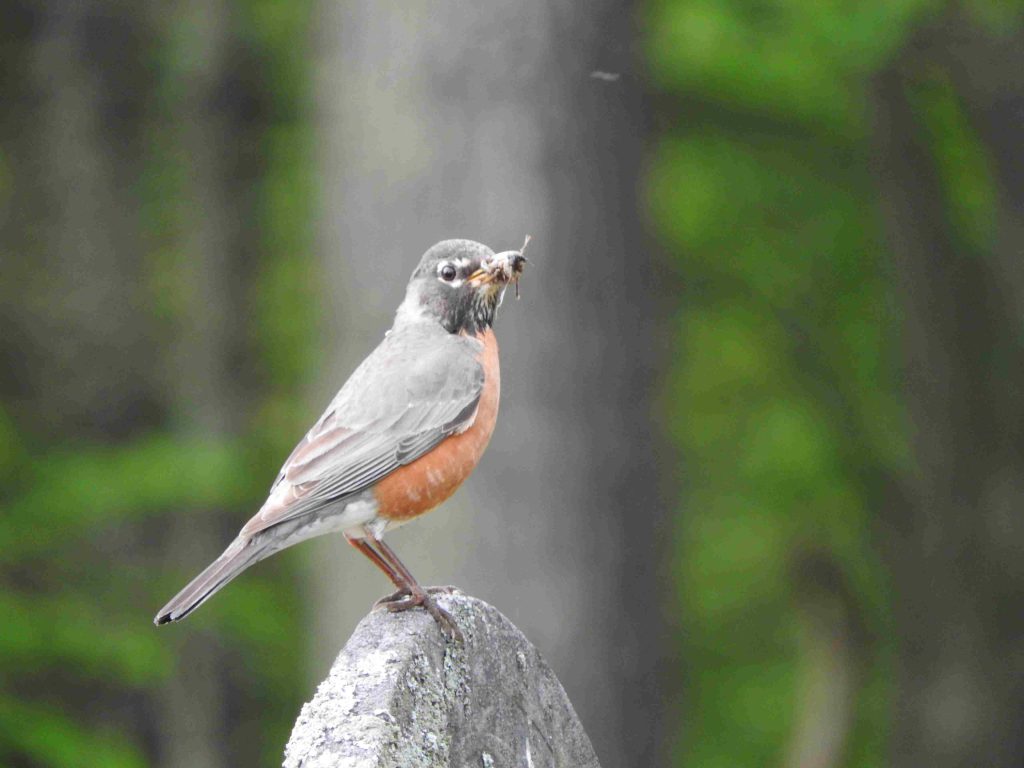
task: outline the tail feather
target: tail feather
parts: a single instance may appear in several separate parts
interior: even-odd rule
[[[161,625],[183,619],[243,571],[260,560],[268,553],[265,546],[260,546],[254,542],[236,539],[219,557],[196,577],[158,612],[154,620],[155,625]]]

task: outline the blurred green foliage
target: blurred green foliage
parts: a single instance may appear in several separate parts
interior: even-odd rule
[[[242,433],[213,439],[183,432],[173,412],[157,430],[101,445],[64,438],[54,442],[20,433],[9,410],[0,409],[0,617],[0,764],[124,768],[152,764],[153,742],[145,732],[123,727],[135,718],[113,714],[130,702],[143,714],[143,731],[155,715],[154,694],[185,660],[177,657],[181,636],[152,627],[153,612],[191,577],[194,564],[182,563],[176,571],[159,552],[169,526],[184,515],[216,515],[237,527],[260,502],[271,477],[308,420],[300,384],[309,376],[317,310],[310,239],[313,179],[309,120],[310,60],[307,43],[311,4],[247,0],[234,6],[232,33],[252,63],[268,116],[252,131],[252,154],[260,159],[252,180],[255,252],[248,255],[243,283],[253,286],[245,323],[252,368],[261,374]],[[303,678],[299,605],[287,560],[241,581],[225,594],[218,611],[198,618],[187,630],[224,649],[231,666],[225,672],[240,701],[233,715],[247,721],[236,730],[247,742],[231,753],[260,756],[260,764],[277,765],[300,699]],[[169,23],[150,64],[156,69],[157,90],[150,105],[147,164],[137,180],[147,251],[142,257],[150,294],[145,311],[171,336],[187,303],[179,300],[182,235],[189,226],[182,173],[189,167],[173,152],[179,97],[186,91],[196,19],[182,18]],[[16,182],[0,173],[0,198]]]
[[[992,172],[986,152],[969,124],[956,92],[947,74],[939,70],[922,73],[910,94],[915,110],[921,117],[925,129],[932,139],[929,145],[945,196],[944,202],[954,230],[964,246],[976,251],[989,247],[995,234],[996,197]]]
[[[794,560],[807,550],[827,553],[849,583],[869,647],[846,765],[886,764],[893,649],[889,585],[872,538],[872,515],[881,498],[883,478],[908,469],[907,423],[896,380],[897,323],[877,185],[872,176],[872,78],[891,64],[921,25],[927,24],[946,7],[930,0],[824,3],[805,1],[653,0],[646,18],[650,67],[666,120],[647,174],[646,205],[686,290],[674,323],[679,354],[662,402],[671,434],[687,458],[674,570],[682,618],[685,701],[676,749],[677,763],[710,768],[781,763],[793,736],[801,671],[801,623],[792,573]],[[939,171],[949,214],[966,243],[980,245],[992,236],[995,197],[989,164],[945,72],[923,72],[911,99]]]
[[[857,698],[849,765],[885,765],[892,648],[886,575],[871,539],[872,479],[906,466],[906,425],[893,370],[895,320],[878,194],[870,173],[870,80],[938,6],[933,2],[812,3],[802,0],[751,3],[704,0],[656,0],[647,6],[649,68],[670,122],[657,142],[647,179],[646,200],[654,223],[668,245],[685,290],[675,324],[680,353],[666,392],[671,435],[687,456],[675,572],[686,661],[686,696],[676,753],[680,766],[779,765],[792,738],[801,688],[801,620],[792,577],[793,563],[806,550],[827,552],[851,587],[870,645],[862,694]],[[976,222],[990,181],[940,79],[927,95],[937,135],[967,152],[949,164],[948,173],[968,181],[962,220]]]
[[[899,326],[872,156],[872,83],[948,5],[929,0],[846,3],[805,0],[648,0],[646,45],[660,133],[646,176],[645,204],[686,290],[668,324],[678,352],[661,405],[671,437],[686,455],[673,576],[682,617],[686,698],[678,730],[677,763],[709,768],[782,763],[800,706],[803,632],[793,566],[803,552],[823,553],[842,572],[868,643],[847,763],[864,766],[886,764],[893,649],[889,585],[874,542],[873,518],[886,477],[909,471],[907,425],[894,362]],[[244,128],[252,248],[244,258],[246,370],[246,416],[237,433],[210,438],[181,427],[188,415],[170,412],[151,430],[99,444],[37,435],[19,427],[14,404],[0,410],[0,765],[133,767],[151,763],[154,739],[138,721],[155,721],[155,694],[182,665],[177,636],[150,626],[155,609],[194,574],[190,565],[167,562],[160,550],[171,522],[210,516],[225,520],[225,541],[260,501],[279,462],[309,421],[301,385],[311,377],[318,312],[309,213],[312,209],[310,3],[242,0],[229,11],[232,44],[259,93],[258,118]],[[233,736],[264,765],[276,765],[302,691],[301,610],[286,555],[246,575],[182,630],[223,649],[235,708]],[[147,52],[155,90],[147,104],[146,162],[136,179],[144,240],[145,312],[168,344],[182,328],[190,299],[184,238],[190,227],[189,166],[177,138],[200,52],[195,17],[165,19]],[[964,249],[980,253],[994,238],[996,199],[991,161],[969,121],[950,72],[923,67],[906,93],[939,178],[943,208]],[[1019,4],[979,0],[966,4],[974,19],[997,34],[1019,18]],[[17,167],[0,150],[0,206],[18,195]]]

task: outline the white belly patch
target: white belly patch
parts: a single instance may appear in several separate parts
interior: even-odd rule
[[[363,494],[345,502],[339,502],[336,506],[321,510],[313,518],[297,520],[295,528],[285,537],[278,549],[325,534],[350,531],[357,536],[362,536],[363,526],[377,518],[377,503],[372,494]]]

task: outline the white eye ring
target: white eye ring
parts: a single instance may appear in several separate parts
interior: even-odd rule
[[[458,272],[454,264],[449,262],[441,264],[438,268],[438,275],[440,279],[450,283],[454,281],[457,276]]]

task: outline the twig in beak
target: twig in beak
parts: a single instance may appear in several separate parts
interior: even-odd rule
[[[521,269],[514,269],[513,281],[515,285],[515,294],[516,300],[520,300],[519,282],[519,278],[521,274]],[[532,238],[528,233],[525,237],[524,242],[519,252],[519,255],[525,263],[527,260],[523,254],[526,248],[529,244]]]

